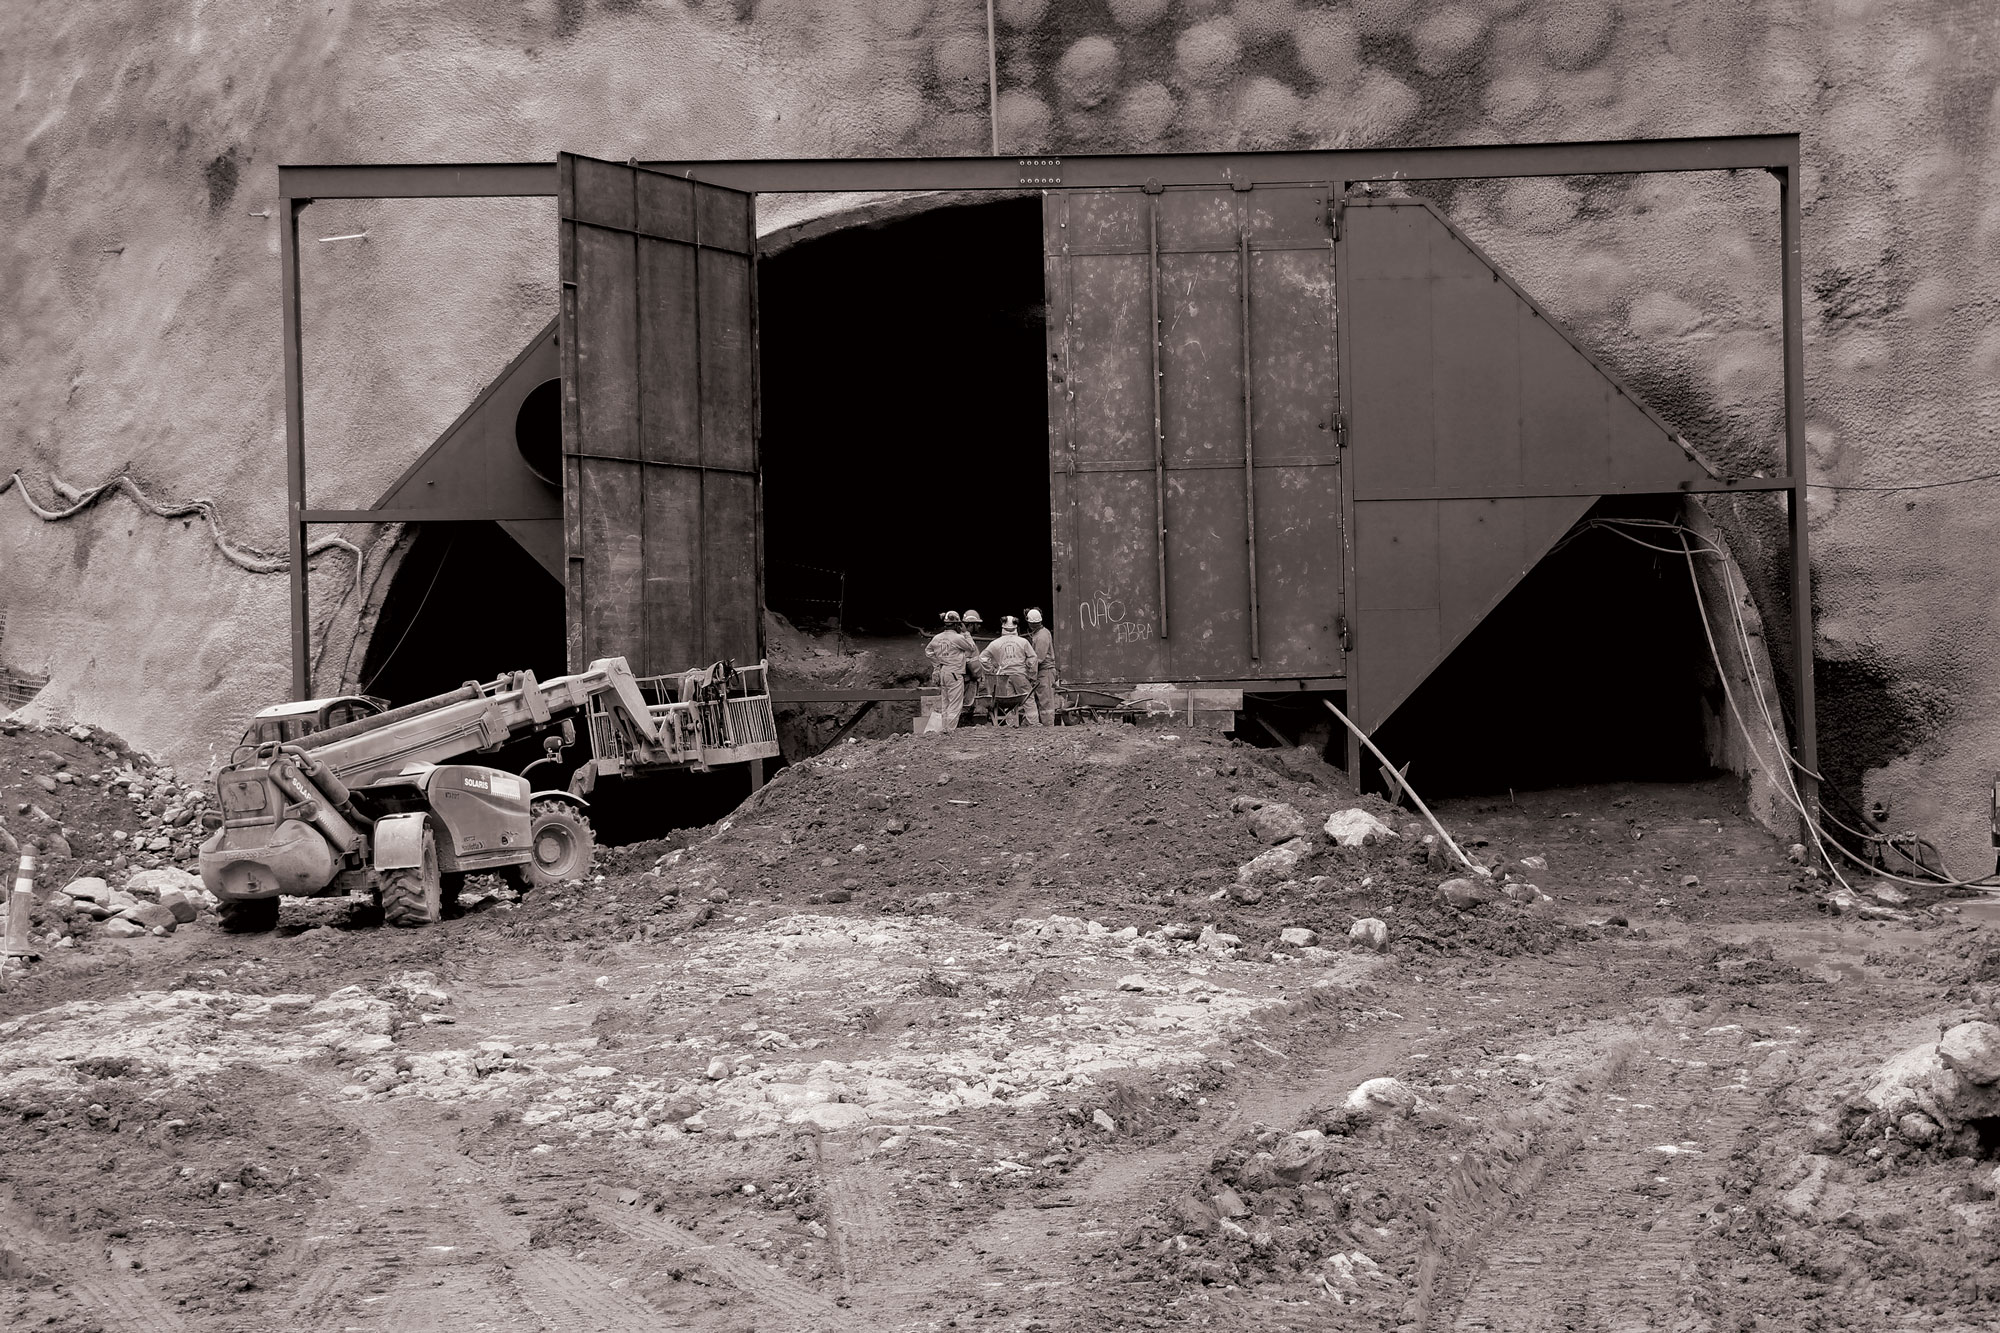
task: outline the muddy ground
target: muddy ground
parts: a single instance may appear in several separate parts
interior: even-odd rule
[[[1438,895],[1446,864],[1408,813],[1353,798],[1317,759],[1161,728],[1108,727],[867,740],[792,767],[721,825],[600,854],[595,882],[519,901],[473,893],[466,916],[418,931],[388,931],[346,901],[288,902],[277,934],[226,937],[206,913],[168,937],[113,940],[85,919],[37,924],[73,936],[0,997],[1,1321],[51,1329],[1388,1329],[1990,1329],[2000,1323],[1996,1166],[1971,1130],[1950,1149],[1862,1129],[1848,1104],[1879,1063],[1965,1019],[1989,1017],[2000,957],[1977,903],[1916,901],[1882,922],[1829,913],[1821,887],[1743,815],[1732,784],[1607,787],[1446,804],[1440,815],[1496,873],[1540,888],[1458,911]],[[1284,820],[1232,808],[1284,802],[1306,818],[1313,845],[1295,864],[1239,877]],[[1328,847],[1318,825],[1358,804],[1398,833],[1370,847]],[[114,848],[80,793],[65,819],[83,856]],[[1357,917],[1387,925],[1386,951],[1348,943]],[[32,783],[43,742],[2,755]]]

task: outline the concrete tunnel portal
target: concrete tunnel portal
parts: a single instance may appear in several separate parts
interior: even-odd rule
[[[953,202],[819,232],[759,261],[764,605],[800,626],[864,637],[926,633],[940,610],[979,607],[992,628],[1001,613],[1052,603],[1047,337],[1040,199],[1010,198],[972,204]],[[1719,693],[1684,571],[1600,531],[1585,530],[1534,566],[1381,728],[1378,739],[1428,792],[1470,794],[1614,780],[1682,780],[1715,771]],[[381,605],[363,663],[369,689],[401,702],[524,665],[548,674],[564,666],[563,588],[495,523],[418,524]],[[1244,740],[1312,743],[1342,763],[1348,739],[1309,693],[1247,696]],[[542,379],[523,395],[505,434],[521,464],[560,495],[560,381]],[[1593,512],[1672,517],[1680,500],[1606,500]]]

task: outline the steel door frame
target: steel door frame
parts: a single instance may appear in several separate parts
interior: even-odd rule
[[[1816,804],[1817,755],[1805,424],[1799,135],[1792,134],[1420,148],[1086,156],[650,161],[631,164],[754,193],[892,192],[1147,187],[1334,183],[1339,198],[1363,182],[1754,170],[1772,173],[1779,187],[1783,401],[1787,476],[1726,481],[1690,490],[1786,492],[1790,549],[1793,659],[1794,750],[1810,808]],[[300,215],[317,199],[553,197],[559,192],[555,162],[279,166],[281,269],[294,694],[309,696],[310,642],[305,563],[309,525],[382,522],[375,511],[307,509],[298,239]],[[444,509],[427,518],[468,517]]]

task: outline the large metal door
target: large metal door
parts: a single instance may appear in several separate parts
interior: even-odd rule
[[[1051,482],[1057,626],[1067,678],[1081,682],[1330,679],[1343,675],[1341,495],[1337,436],[1333,250],[1326,187],[1053,191],[1044,208],[1050,363]]]
[[[759,497],[754,207],[751,194],[565,153],[558,159],[562,297],[559,330],[563,385],[564,510],[569,662],[574,671],[603,656],[624,655],[640,675],[676,672],[724,658],[754,662],[762,651],[761,506]]]

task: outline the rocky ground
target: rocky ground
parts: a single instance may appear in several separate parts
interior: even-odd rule
[[[61,1329],[1156,1329],[1991,1329],[2000,1319],[2000,1029],[2000,955],[1980,902],[1833,893],[1744,817],[1729,782],[1528,793],[1439,811],[1487,874],[1466,875],[1406,812],[1353,794],[1311,753],[1251,749],[1208,734],[1120,726],[865,740],[791,767],[722,824],[600,854],[593,881],[523,899],[476,880],[466,916],[418,931],[388,931],[348,901],[289,902],[275,935],[224,936],[194,892],[168,934],[111,929],[169,898],[184,793],[104,736],[0,735],[10,828],[63,830],[72,854],[37,886],[38,963],[0,994],[0,1251],[7,1325]]]

